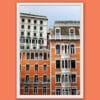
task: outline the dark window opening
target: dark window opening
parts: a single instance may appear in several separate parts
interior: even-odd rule
[[[75,60],[71,60],[71,68],[75,68]]]
[[[29,75],[26,75],[26,81],[29,81]]]
[[[44,60],[48,59],[47,58],[47,54],[45,52],[44,54]]]
[[[57,69],[60,68],[60,60],[56,60],[56,67]]]
[[[34,53],[31,53],[31,59],[34,59]]]
[[[37,82],[38,82],[38,75],[35,75],[34,81]]]
[[[38,64],[36,64],[35,67],[35,71],[38,71]]]
[[[47,82],[47,76],[45,74],[43,77],[43,82]]]
[[[60,54],[60,45],[56,45],[56,54]]]
[[[30,59],[30,53],[27,53],[27,59]]]
[[[30,65],[28,64],[26,64],[26,71],[30,71],[29,70]]]

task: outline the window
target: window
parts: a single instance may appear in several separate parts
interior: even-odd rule
[[[56,54],[60,54],[60,45],[56,45]]]
[[[60,34],[60,29],[56,29],[56,36],[59,36]]]
[[[24,49],[24,46],[20,46],[20,49]]]
[[[28,23],[32,22],[30,21],[32,20],[28,19]]]
[[[31,39],[27,38],[26,41],[26,43],[31,43]]]
[[[43,87],[43,95],[46,95],[46,87]]]
[[[28,29],[30,29],[30,25],[28,25]]]
[[[47,70],[47,65],[43,65],[44,72],[45,71]]]
[[[35,53],[35,59],[38,59],[38,53]]]
[[[39,59],[42,59],[42,53],[39,54]]]
[[[61,76],[62,75],[58,74],[56,76],[56,82],[60,82]]]
[[[27,59],[30,59],[30,53],[27,53]]]
[[[32,41],[33,45],[35,42],[34,38]]]
[[[28,93],[28,87],[26,85],[24,89],[25,95],[29,94]]]
[[[26,81],[29,81],[29,75],[26,75]]]
[[[56,68],[59,69],[60,67],[60,60],[56,60]]]
[[[34,37],[36,37],[36,33],[34,33]]]
[[[26,49],[30,49],[30,46],[26,46]]]
[[[33,47],[33,49],[36,49],[36,47]]]
[[[40,30],[43,30],[43,27],[40,27]]]
[[[76,74],[71,74],[71,78],[72,82],[76,82]]]
[[[42,37],[42,33],[40,33],[40,37]]]
[[[40,24],[43,24],[43,21],[41,19]]]
[[[72,95],[76,95],[76,89],[72,89]]]
[[[30,71],[29,70],[30,65],[28,64],[26,64],[26,71]]]
[[[74,54],[75,52],[75,46],[73,45],[70,46],[71,50],[70,48],[71,52],[71,54]]]
[[[37,87],[34,87],[34,94],[37,94],[38,92],[38,91]]]
[[[56,95],[60,95],[61,93],[61,89],[56,89]]]
[[[38,75],[35,75],[34,80],[36,82],[38,82]]]
[[[27,32],[27,36],[30,36],[30,32]]]
[[[44,40],[42,40],[42,44],[44,44]]]
[[[36,30],[36,26],[34,26],[34,30]]]
[[[43,82],[47,82],[47,76],[45,74],[43,77]]]
[[[47,53],[44,53],[44,60],[48,59],[47,58]]]
[[[23,22],[25,22],[25,19],[20,20]]]
[[[34,20],[34,24],[38,23],[37,22],[37,20]]]
[[[34,59],[34,53],[31,53],[31,59]]]
[[[71,60],[71,68],[75,68],[75,60]]]
[[[70,35],[73,36],[74,34],[74,29],[70,29]]]
[[[24,36],[24,32],[21,32],[21,36]]]
[[[38,71],[38,64],[36,64],[35,67],[35,71]]]
[[[24,29],[24,25],[21,25],[21,28]]]

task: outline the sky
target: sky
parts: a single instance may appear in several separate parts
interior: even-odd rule
[[[72,5],[68,6],[58,6],[60,5],[54,6],[46,6],[42,5],[44,6],[34,5],[20,5],[19,7],[19,11],[22,13],[27,13],[39,15],[47,16],[48,20],[48,27],[52,27],[53,26],[55,21],[59,20],[60,21],[64,21],[71,20],[74,21],[72,20],[78,21],[76,20],[80,21],[81,13],[81,7],[77,5],[78,6],[70,6]]]

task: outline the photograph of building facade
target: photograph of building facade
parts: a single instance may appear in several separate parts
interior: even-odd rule
[[[48,20],[49,20],[46,16],[29,14],[25,13],[20,13],[20,94],[23,95],[80,95],[80,21],[56,21],[54,22],[54,26],[52,28],[48,28]]]

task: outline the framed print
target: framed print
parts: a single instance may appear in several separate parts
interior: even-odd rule
[[[83,79],[84,65],[83,61],[84,57],[83,58],[84,50],[83,43],[84,38],[83,27],[83,3],[69,3],[65,2],[67,3],[17,3],[17,42],[16,40],[17,46],[17,67],[16,65],[17,71],[17,79],[16,77],[17,83],[17,98],[70,98],[83,98],[83,84],[84,80]]]

